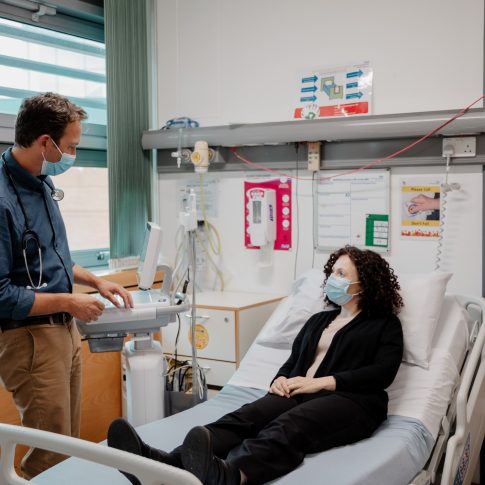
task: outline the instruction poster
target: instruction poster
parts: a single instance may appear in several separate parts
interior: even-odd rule
[[[440,237],[440,195],[441,191],[440,180],[435,177],[425,177],[421,178],[405,178],[401,179],[401,237],[405,239],[414,239],[421,240],[425,239],[434,240]]]
[[[371,104],[373,81],[373,71],[368,62],[342,67],[303,72],[299,77],[297,102],[292,116],[296,119],[310,119],[356,115],[367,115],[372,113]]]
[[[251,197],[258,197],[258,193],[267,190],[274,191],[275,197],[275,213],[273,216],[276,222],[276,238],[274,244],[274,250],[291,250],[292,238],[291,232],[292,228],[292,198],[291,179],[284,177],[268,180],[260,180],[256,179],[244,182],[244,197],[245,215],[244,219],[245,229],[245,247],[248,249],[260,249],[260,247],[251,244],[250,227],[250,209]]]
[[[315,245],[317,249],[332,250],[342,247],[348,244],[386,251],[389,247],[390,238],[389,217],[389,170],[368,170],[356,173],[340,176],[326,180],[319,180],[317,186],[316,209],[315,213],[316,237]],[[336,172],[320,171],[322,178],[336,174]]]

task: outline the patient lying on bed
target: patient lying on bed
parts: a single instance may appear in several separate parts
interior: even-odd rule
[[[304,460],[305,455],[356,442],[370,436],[387,416],[388,397],[384,389],[392,383],[401,362],[403,350],[403,336],[400,322],[396,315],[403,305],[396,276],[385,260],[375,252],[348,246],[332,253],[324,268],[325,279],[324,290],[328,304],[333,303],[336,307],[313,315],[299,332],[293,344],[291,355],[272,381],[268,394],[252,403],[248,404],[210,424],[193,428],[187,435],[182,445],[169,452],[158,450],[144,443],[129,423],[122,419],[114,420],[108,432],[108,442],[110,446],[188,470],[204,484],[255,484],[268,482],[292,471]],[[134,484],[141,483],[132,475],[122,472]]]

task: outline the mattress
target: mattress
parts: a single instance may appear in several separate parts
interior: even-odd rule
[[[369,438],[353,445],[336,448],[320,454],[310,455],[305,459],[304,464],[288,475],[274,482],[281,484],[315,483],[315,476],[322,476],[322,470],[325,470],[325,483],[337,483],[341,485],[374,485],[379,482],[388,485],[406,485],[423,466],[433,446],[432,436],[420,422],[411,418],[391,417]],[[195,425],[212,422],[227,413],[264,395],[265,390],[227,385],[217,396],[182,413],[139,427],[138,431],[144,440],[153,446],[169,451],[181,443],[187,432]],[[33,483],[41,485],[84,485],[88,483],[92,485],[121,485],[129,482],[114,469],[76,458],[70,458],[33,479]]]

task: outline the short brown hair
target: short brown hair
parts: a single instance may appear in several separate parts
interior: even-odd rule
[[[15,126],[15,144],[25,148],[30,147],[37,138],[44,134],[48,134],[57,144],[63,135],[66,127],[70,123],[76,121],[81,121],[87,119],[87,113],[80,107],[71,102],[67,97],[51,92],[38,95],[24,99],[18,113]]]
[[[362,289],[360,294],[359,307],[362,312],[371,315],[379,315],[398,314],[403,305],[403,300],[399,293],[400,287],[396,276],[393,270],[385,259],[377,253],[371,250],[363,249],[348,245],[332,253],[324,267],[324,272],[326,277],[325,282],[331,274],[333,266],[339,257],[343,255],[347,255],[356,267],[359,277],[359,282]]]

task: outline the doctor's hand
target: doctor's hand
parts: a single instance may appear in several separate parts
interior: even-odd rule
[[[69,294],[69,302],[67,310],[74,318],[87,322],[96,321],[101,315],[104,309],[104,304],[96,298],[86,294],[76,294]]]
[[[292,378],[287,380],[287,386],[290,392],[290,396],[294,396],[300,394],[308,394],[315,393],[322,390],[327,390],[331,391],[335,390],[336,386],[336,382],[334,376],[327,376],[319,378],[304,377],[300,376]]]
[[[122,286],[116,283],[106,280],[99,278],[96,283],[96,287],[101,296],[107,299],[117,307],[122,307],[119,301],[116,297],[117,294],[122,298],[125,308],[133,308],[134,306],[132,297],[129,291],[128,291]]]
[[[275,394],[280,396],[283,397],[290,397],[289,390],[287,384],[288,380],[285,376],[281,376],[274,380],[270,388],[269,393]]]

